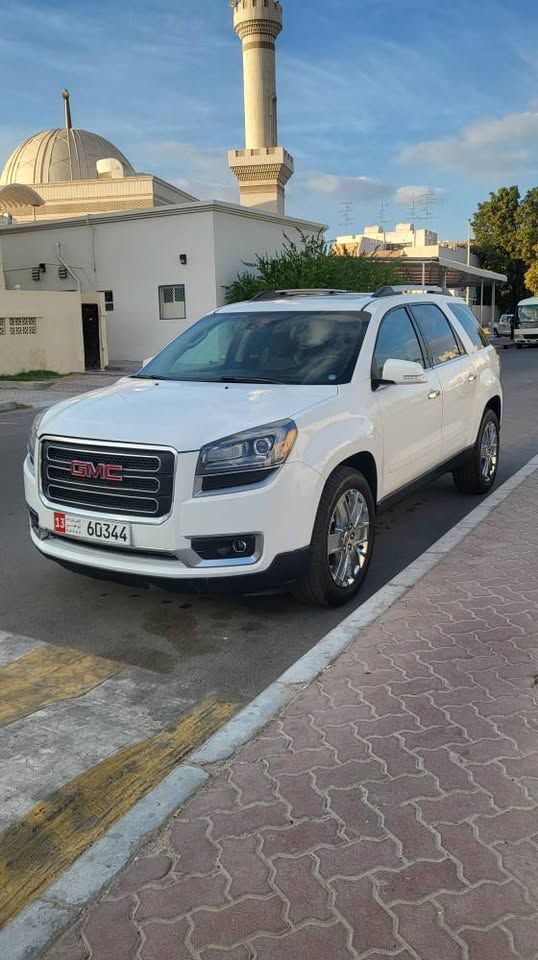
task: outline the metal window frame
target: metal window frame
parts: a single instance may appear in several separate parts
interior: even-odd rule
[[[174,283],[162,284],[158,285],[158,297],[159,319],[163,322],[182,320],[186,319],[187,315],[186,298],[186,283],[178,282]],[[183,316],[165,317],[162,315],[161,304],[161,290],[177,287],[181,287],[183,291]],[[174,297],[174,303],[179,303],[175,299]]]

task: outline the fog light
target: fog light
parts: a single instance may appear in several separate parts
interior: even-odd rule
[[[257,538],[255,534],[246,534],[241,536],[224,536],[197,538],[191,540],[191,548],[203,561],[230,561],[254,557],[259,551],[257,545]]]
[[[237,539],[233,541],[232,548],[235,554],[245,554],[247,550],[247,542],[243,539]]]

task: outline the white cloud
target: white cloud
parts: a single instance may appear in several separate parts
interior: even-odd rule
[[[442,199],[445,195],[446,191],[442,188],[423,185],[405,185],[397,188],[394,193],[393,200],[396,204],[408,205],[414,202],[420,202],[429,199],[434,201]]]
[[[379,180],[365,176],[340,176],[332,174],[314,173],[303,179],[303,187],[309,191],[358,201],[366,201],[383,198],[391,192],[391,187]]]
[[[238,187],[232,174],[227,167],[227,154],[224,148],[201,149],[189,143],[171,140],[140,143],[139,154],[143,159],[145,167],[155,174],[169,180],[185,191],[201,199],[216,199],[237,202],[239,198]]]
[[[404,185],[396,187],[377,179],[366,176],[351,177],[325,173],[313,173],[300,181],[302,188],[313,193],[326,195],[332,197],[336,200],[347,200],[361,202],[385,200],[389,203],[408,206],[413,202],[419,203],[428,199],[432,201],[441,200],[445,195],[445,190],[440,187],[434,187],[426,185]]]
[[[529,111],[507,114],[498,118],[483,120],[463,128],[456,136],[422,142],[404,147],[397,159],[403,163],[420,163],[438,167],[458,169],[479,174],[483,171],[490,173],[516,173],[535,166],[538,147],[538,111]]]

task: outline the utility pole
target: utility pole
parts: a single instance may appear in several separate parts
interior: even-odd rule
[[[471,250],[471,220],[469,217],[467,220],[468,227],[467,236],[467,265],[470,266]],[[467,284],[466,291],[466,303],[469,304],[470,300],[470,288]]]
[[[346,235],[350,235],[353,222],[353,205],[351,201],[344,201],[340,204],[341,208],[342,224]]]

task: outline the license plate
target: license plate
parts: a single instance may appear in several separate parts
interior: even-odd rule
[[[54,532],[60,535],[92,541],[102,542],[120,545],[131,545],[131,528],[130,524],[107,520],[98,520],[59,512],[54,512]]]

